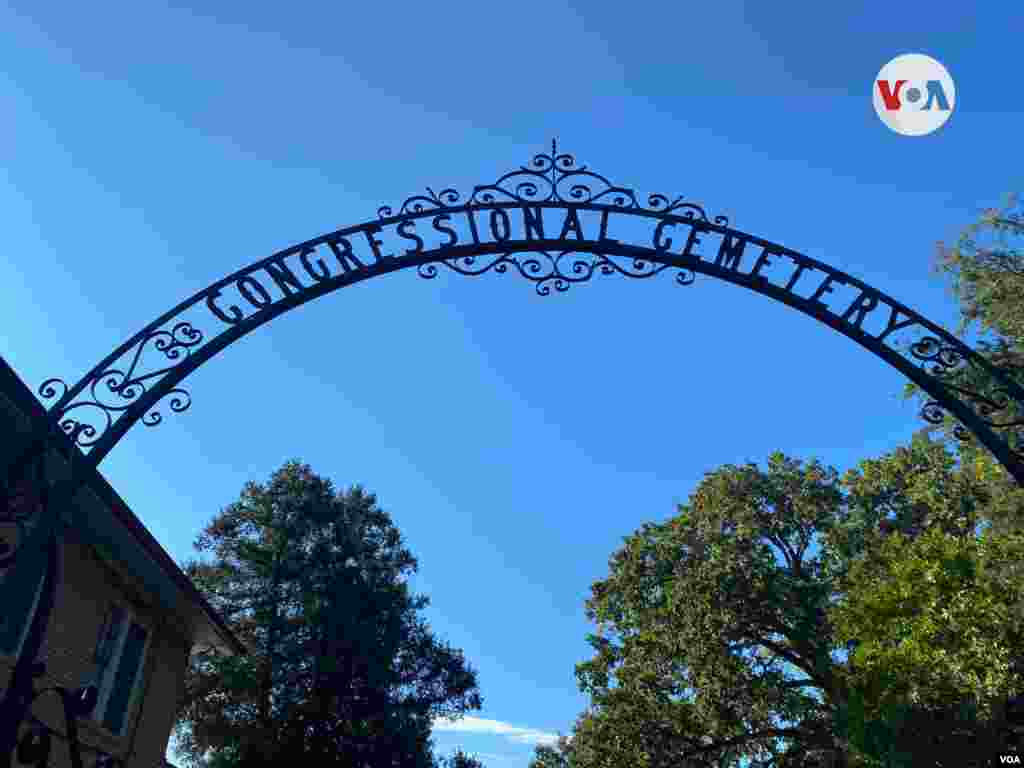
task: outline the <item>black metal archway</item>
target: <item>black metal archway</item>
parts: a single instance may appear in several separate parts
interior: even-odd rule
[[[599,274],[648,279],[670,269],[678,285],[691,285],[700,273],[763,294],[814,318],[852,340],[904,374],[930,397],[921,412],[927,422],[940,425],[948,414],[958,422],[954,433],[963,440],[973,434],[1020,484],[1024,486],[1024,422],[999,415],[1024,411],[1024,387],[953,335],[882,292],[837,269],[778,244],[732,228],[724,216],[709,217],[701,206],[661,194],[649,194],[644,205],[635,193],[582,166],[552,143],[551,152],[536,155],[531,162],[475,189],[464,202],[454,188],[410,197],[396,211],[382,206],[377,218],[297,244],[222,278],[154,320],[112,352],[71,387],[58,378],[44,381],[38,393],[49,402],[47,433],[39,435],[0,478],[0,522],[16,525],[19,534],[16,548],[0,538],[0,568],[15,566],[20,550],[46,550],[47,564],[39,599],[0,708],[0,768],[10,765],[16,747],[21,760],[46,765],[53,729],[39,722],[19,740],[19,731],[38,695],[33,681],[45,672],[45,663],[36,661],[54,603],[61,532],[57,512],[71,502],[81,483],[137,421],[153,427],[162,421],[159,404],[166,399],[171,412],[186,411],[192,398],[178,385],[191,373],[236,340],[282,314],[320,296],[373,277],[412,267],[428,280],[439,275],[438,264],[462,275],[512,272],[532,282],[540,295],[562,292]],[[95,706],[96,687],[87,685],[75,692],[55,687],[63,702],[72,767],[84,766],[75,721]],[[55,484],[46,479],[43,458],[56,439],[69,448],[70,473]],[[992,384],[982,393],[951,385],[948,374],[971,367]],[[28,506],[14,501],[34,471],[39,499]],[[118,761],[95,747],[106,767]],[[896,338],[909,332],[915,338],[901,347]],[[838,288],[853,292],[840,302]],[[626,238],[626,219],[634,226]]]
[[[184,411],[192,404],[188,392],[178,386],[186,376],[233,342],[272,319],[311,300],[363,280],[413,266],[426,279],[438,276],[438,264],[462,275],[514,272],[534,283],[541,296],[556,293],[603,273],[646,279],[670,268],[681,286],[693,283],[698,272],[771,297],[830,326],[900,371],[931,397],[922,410],[924,420],[938,425],[947,413],[956,419],[958,437],[973,434],[1023,486],[1024,450],[1008,437],[1024,424],[998,420],[1014,401],[1024,406],[1024,389],[1005,371],[997,368],[950,333],[884,293],[839,270],[783,246],[730,227],[726,217],[709,218],[701,206],[661,194],[648,194],[645,206],[637,194],[580,165],[552,142],[551,152],[536,155],[531,162],[475,189],[463,203],[454,188],[410,197],[396,210],[380,207],[377,219],[325,234],[286,249],[224,277],[157,318],[107,356],[73,386],[52,378],[42,384],[39,395],[53,402],[49,414],[87,455],[86,463],[95,467],[138,420],[151,427],[163,420],[157,405],[166,398],[171,411]],[[951,386],[947,374],[964,366],[979,368],[996,387],[985,394]],[[645,242],[613,237],[625,217],[645,223]],[[842,285],[858,294],[834,309],[824,299]],[[894,332],[916,330],[918,339],[901,350],[894,344]],[[149,367],[146,353],[161,355],[160,366]],[[404,248],[397,254],[381,239],[389,237]],[[768,273],[785,266],[785,282]]]

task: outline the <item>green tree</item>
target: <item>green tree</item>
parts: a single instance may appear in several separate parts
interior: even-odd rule
[[[1012,195],[1003,207],[986,210],[978,221],[967,227],[953,247],[939,243],[937,270],[949,279],[953,295],[960,304],[961,332],[977,325],[984,332],[993,332],[1002,347],[991,348],[995,362],[1024,363],[1024,231],[1024,210],[1017,195]]]
[[[709,474],[673,520],[638,530],[612,559],[610,577],[594,585],[587,609],[600,631],[589,638],[596,656],[577,667],[577,677],[593,703],[558,749],[538,748],[533,768],[585,768],[614,765],[749,766],[967,766],[988,764],[989,751],[1006,740],[1006,697],[1020,691],[1024,544],[1024,492],[986,451],[969,442],[937,442],[920,433],[909,446],[861,464],[840,480],[832,470],[774,455],[766,469],[728,466]],[[951,248],[940,244],[938,271],[948,278],[961,312],[960,331],[987,360],[1024,384],[1024,208],[1012,197],[1004,208],[986,211]],[[943,376],[950,385],[988,396],[979,412],[996,423],[1018,451],[1024,450],[1024,415],[983,368],[954,361]]]
[[[469,755],[460,749],[457,749],[452,755],[440,759],[440,768],[483,768],[483,764],[476,758]]]
[[[251,652],[245,657],[230,657],[208,648],[194,655],[179,710],[180,755],[194,764],[210,763],[218,767],[279,764],[283,759],[351,766],[432,766],[430,727],[434,717],[459,715],[482,706],[475,674],[459,651],[439,642],[419,614],[429,599],[410,593],[406,579],[418,566],[388,514],[379,508],[375,497],[357,486],[341,493],[307,466],[292,461],[273,474],[268,484],[247,483],[239,499],[213,518],[194,545],[213,559],[188,562],[185,570]]]
[[[972,337],[971,344],[987,361],[1001,369],[1019,384],[1024,385],[1024,210],[1017,196],[1011,196],[1003,207],[986,210],[978,220],[965,229],[954,245],[938,244],[937,272],[945,279],[959,307],[960,321],[958,332],[963,337]],[[1024,410],[1002,391],[1002,385],[981,367],[969,364],[955,364],[942,376],[953,386],[985,396],[988,401],[978,401],[978,412],[994,424],[1003,425],[998,431],[1007,436],[1011,445],[1024,455]],[[991,481],[1000,488],[1005,505],[1020,505],[1019,490],[1001,467],[977,449],[968,448],[971,462],[985,467]],[[1024,529],[1021,519],[994,508],[992,515],[997,527]],[[914,385],[907,385],[907,396],[924,396]],[[952,434],[955,423],[948,417],[945,424],[947,436]],[[1016,498],[1009,491],[1018,490]]]
[[[1001,704],[1019,683],[1020,609],[1024,586],[1018,572],[1024,551],[1024,537],[977,531],[992,502],[992,486],[941,443],[921,433],[909,444],[840,476],[834,469],[773,454],[765,467],[728,465],[708,474],[675,516],[664,523],[643,525],[610,560],[610,576],[594,584],[586,607],[599,632],[588,637],[595,656],[576,667],[577,680],[592,701],[565,744],[535,753],[535,768],[595,768],[608,765],[806,768],[813,766],[966,766],[983,764],[1005,725]]]
[[[708,474],[675,517],[662,524],[644,524],[610,560],[610,577],[593,585],[586,611],[600,631],[588,637],[596,655],[576,668],[581,689],[591,695],[592,708],[574,727],[572,753],[578,765],[697,766],[739,765],[741,758],[782,761],[826,759],[844,755],[844,746],[832,732],[833,712],[849,696],[843,678],[836,673],[833,644],[826,614],[832,590],[828,559],[810,552],[815,539],[843,522],[845,509],[837,472],[814,462],[805,464],[775,453],[764,472],[755,465],[727,466]]]
[[[529,764],[528,768],[567,768],[571,765],[568,755],[559,751],[558,749],[546,745],[542,745],[535,748],[535,752]]]
[[[538,745],[535,749],[535,753],[529,764],[528,768],[573,768],[575,761],[572,742],[569,737],[560,736],[555,745]]]
[[[1021,688],[1024,590],[1024,535],[982,525],[1006,499],[1000,497],[974,450],[953,454],[948,446],[920,434],[907,446],[877,460],[864,461],[844,478],[849,503],[865,519],[879,520],[878,526],[862,525],[863,536],[836,585],[839,596],[828,613],[837,641],[854,649],[844,673],[853,695],[842,716],[857,747],[879,759],[888,754],[891,765],[942,764],[966,765],[984,751],[978,744],[995,744],[1003,738],[1005,699]]]
[[[1006,695],[1020,685],[1021,534],[1024,530],[1024,492],[994,458],[972,441],[951,440],[952,453],[920,441],[890,458],[869,464],[850,484],[866,506],[884,505],[893,494],[912,505],[902,515],[928,510],[933,524],[926,530],[920,526],[893,526],[875,534],[863,557],[852,568],[842,603],[832,614],[839,639],[859,640],[851,671],[857,693],[855,720],[874,745],[869,751],[878,756],[887,748],[929,760],[922,746],[930,742],[941,760],[978,752],[976,741],[999,741]],[[947,280],[960,309],[960,336],[974,336],[972,347],[1018,382],[1024,382],[1024,213],[1015,196],[1003,208],[990,209],[964,231],[952,247],[939,243],[937,270]],[[955,363],[944,376],[951,385],[988,396],[989,403],[980,402],[979,414],[998,425],[1018,451],[1024,448],[1024,414],[982,367]],[[946,438],[953,437],[955,424],[946,419]],[[912,384],[906,393],[921,396]]]

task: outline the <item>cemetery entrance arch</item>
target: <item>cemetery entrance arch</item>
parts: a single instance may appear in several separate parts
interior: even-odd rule
[[[175,413],[188,409],[192,397],[179,385],[191,372],[258,327],[314,299],[383,274],[411,268],[430,280],[444,270],[471,277],[491,272],[515,274],[533,283],[538,294],[552,296],[604,274],[644,280],[665,272],[681,286],[689,286],[702,274],[770,297],[820,321],[896,368],[928,395],[921,416],[933,425],[952,415],[959,438],[974,436],[1024,485],[1024,451],[1014,439],[1024,423],[999,417],[1024,400],[1024,390],[1007,371],[997,368],[950,333],[883,292],[842,271],[779,244],[733,228],[725,216],[709,217],[701,206],[663,194],[640,195],[581,165],[552,142],[552,148],[488,184],[476,186],[466,198],[450,188],[409,197],[396,209],[381,206],[375,218],[296,244],[224,277],[167,311],[110,353],[74,385],[50,378],[38,390],[50,406],[51,421],[74,439],[95,467],[137,421],[152,427],[162,421],[161,403]],[[971,366],[993,385],[982,393],[951,384],[950,374]],[[622,237],[627,221],[644,236]],[[914,342],[897,346],[895,339],[910,331]],[[838,287],[851,298],[836,302]]]

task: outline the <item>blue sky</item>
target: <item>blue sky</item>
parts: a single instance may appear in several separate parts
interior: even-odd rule
[[[51,375],[74,379],[160,312],[226,273],[300,240],[366,219],[428,186],[471,190],[547,149],[553,136],[581,162],[642,193],[685,195],[748,230],[851,272],[951,328],[956,316],[941,282],[929,273],[935,240],[951,238],[983,209],[1022,185],[1015,143],[1024,132],[1024,118],[1008,80],[1020,42],[1005,3],[962,5],[956,13],[931,3],[799,4],[799,11],[762,3],[649,4],[526,2],[512,4],[104,4],[17,3],[0,6],[0,212],[3,228],[0,352],[32,387]],[[408,272],[369,281],[323,298],[260,329],[188,379],[194,406],[155,429],[135,428],[101,466],[109,479],[176,560],[188,559],[195,534],[250,479],[264,479],[287,458],[300,458],[341,485],[359,482],[378,494],[421,561],[415,587],[433,598],[428,618],[478,668],[485,709],[456,728],[435,731],[439,748],[478,751],[492,768],[524,768],[536,741],[569,729],[586,700],[576,691],[572,666],[587,657],[583,602],[620,540],[646,521],[667,518],[706,472],[725,463],[762,462],[773,449],[843,467],[894,447],[920,425],[914,406],[899,400],[901,376],[830,329],[767,299],[705,278],[692,285],[606,278],[545,299],[512,275],[425,281]],[[887,59],[918,50],[942,60],[957,83],[957,110],[938,134],[900,138],[881,124],[870,106],[872,79]]]

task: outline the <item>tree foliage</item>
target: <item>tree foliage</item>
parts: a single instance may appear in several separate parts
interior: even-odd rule
[[[837,585],[840,598],[829,612],[837,640],[855,649],[844,672],[854,694],[842,715],[858,748],[874,756],[888,755],[889,765],[966,764],[986,751],[979,745],[1005,741],[1005,702],[1022,687],[1021,676],[1024,536],[1002,522],[1022,519],[1021,494],[1004,473],[993,471],[992,459],[971,445],[951,446],[920,434],[907,446],[879,459],[866,461],[844,478],[852,505],[886,515],[877,529],[867,525],[861,547]]]
[[[1024,214],[1019,196],[1011,195],[1003,207],[989,209],[963,232],[952,248],[939,243],[938,271],[948,278],[952,294],[959,301],[963,331],[976,324],[982,331],[991,332],[1013,347],[1019,356],[1024,340]]]
[[[834,649],[825,617],[831,592],[827,559],[810,553],[814,538],[843,522],[843,499],[836,472],[815,462],[805,464],[775,453],[764,472],[755,465],[724,467],[707,475],[676,516],[663,524],[646,524],[610,559],[610,577],[594,584],[586,609],[602,630],[588,638],[596,655],[576,668],[581,690],[590,694],[593,706],[573,731],[573,754],[587,766],[625,762],[641,766],[735,764],[741,756],[764,759],[801,755],[828,757],[839,748],[831,730],[833,710],[848,694],[830,659]]]
[[[179,711],[178,730],[182,756],[194,763],[224,766],[278,764],[287,759],[351,766],[432,766],[430,730],[433,717],[458,715],[481,706],[475,674],[459,651],[437,641],[420,613],[428,598],[410,593],[406,579],[418,566],[388,514],[359,486],[340,493],[307,466],[292,461],[273,474],[268,484],[247,483],[239,499],[211,520],[194,545],[212,558],[187,564],[186,572],[250,650],[247,656],[231,657],[209,648],[194,655]]]
[[[573,751],[573,743],[568,736],[560,736],[555,745],[542,744],[537,746],[528,768],[573,768],[576,764]]]
[[[981,528],[995,500],[993,487],[975,465],[952,453],[947,445],[921,433],[907,446],[861,464],[844,475],[815,461],[804,462],[776,453],[764,467],[728,465],[708,474],[674,517],[660,524],[645,524],[611,557],[609,577],[594,584],[587,608],[599,631],[588,638],[595,655],[577,667],[577,680],[592,703],[562,745],[537,749],[533,768],[594,768],[613,765],[735,768],[742,765],[788,768],[819,766],[968,766],[989,760],[986,748],[1004,737],[1003,703],[1020,685],[1023,536]]]
[[[449,756],[439,759],[439,768],[483,768],[482,764],[477,758],[465,753],[462,749],[458,749]]]
[[[1024,553],[1024,535],[980,530],[992,491],[972,465],[958,466],[945,446],[920,435],[911,445],[879,460],[865,461],[845,478],[853,505],[888,513],[879,529],[866,528],[867,537],[838,585],[841,597],[830,613],[838,641],[859,643],[852,657],[861,683],[884,674],[890,679],[878,694],[931,703],[972,699],[988,714],[994,704],[1023,681],[1010,669],[1021,641],[1021,603],[1024,598],[1021,564]]]
[[[944,277],[958,306],[961,320],[959,330],[962,336],[974,335],[973,348],[1017,383],[1024,386],[1024,208],[1015,194],[1002,207],[985,210],[979,219],[965,229],[954,245],[938,244],[937,272]],[[978,401],[992,412],[981,414],[994,423],[1004,425],[998,432],[1007,437],[1011,446],[1024,451],[1024,411],[1014,399],[1005,397],[1003,385],[981,367],[972,365],[957,365],[940,376],[952,386],[987,397],[988,402]],[[999,464],[991,463],[991,472],[996,477],[1006,474]],[[914,385],[908,385],[905,394],[924,396]],[[945,426],[948,435],[954,424],[948,417]]]

